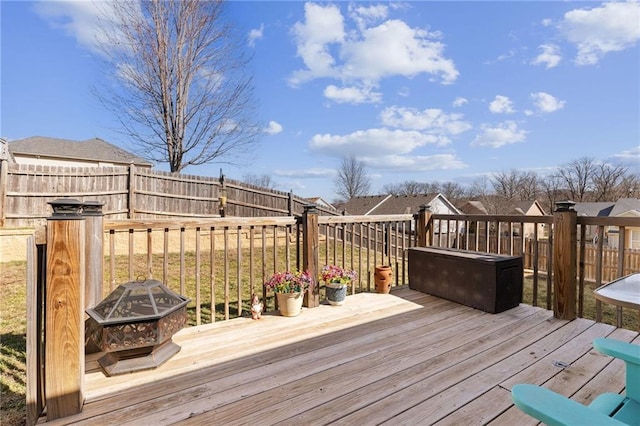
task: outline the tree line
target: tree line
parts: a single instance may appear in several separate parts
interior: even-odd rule
[[[404,195],[414,195],[440,193],[457,206],[463,200],[476,200],[482,202],[489,214],[505,213],[505,208],[511,206],[514,201],[537,200],[547,213],[553,212],[556,202],[566,200],[577,202],[598,202],[615,201],[621,198],[636,198],[640,190],[640,175],[626,166],[601,162],[592,157],[583,157],[561,165],[550,173],[544,174],[514,169],[499,172],[476,179],[470,186],[464,186],[456,182],[420,182],[413,180],[385,184],[382,188],[382,193]],[[335,183],[338,196],[343,200],[356,196],[370,195],[364,165],[353,158],[345,158],[341,163]]]

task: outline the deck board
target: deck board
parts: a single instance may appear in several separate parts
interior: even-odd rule
[[[494,315],[400,287],[388,295],[366,293],[348,296],[344,306],[322,305],[289,319],[270,312],[258,321],[244,318],[184,329],[173,338],[183,349],[158,369],[107,378],[98,370],[95,355],[88,357],[85,387],[86,404],[81,414],[53,421],[47,424],[155,425],[338,424],[536,424],[511,404],[510,388],[517,383],[528,382],[544,385],[584,403],[603,391],[621,392],[624,387],[624,364],[593,351],[591,343],[594,337],[609,336],[628,341],[639,341],[638,333],[582,319],[567,321],[554,319],[551,312],[525,305]],[[565,369],[553,362],[560,361],[571,365]]]

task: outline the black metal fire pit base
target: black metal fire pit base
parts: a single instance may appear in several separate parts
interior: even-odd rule
[[[170,339],[160,345],[119,351],[109,352],[100,358],[98,362],[106,376],[112,376],[130,373],[138,371],[153,369],[161,365],[174,355],[179,352],[181,348]]]

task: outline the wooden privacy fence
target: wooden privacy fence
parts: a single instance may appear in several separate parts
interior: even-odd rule
[[[163,172],[136,167],[63,167],[10,164],[5,160],[0,160],[0,228],[31,227],[43,224],[51,213],[49,202],[61,198],[74,198],[82,202],[95,201],[102,203],[104,216],[109,219],[181,218],[210,218],[224,216],[234,216],[251,217],[300,215],[308,201],[291,193],[261,188],[224,179]],[[334,210],[318,207],[321,214],[336,215]]]

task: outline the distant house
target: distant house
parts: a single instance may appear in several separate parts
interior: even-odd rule
[[[640,199],[632,198],[624,198],[613,202],[582,202],[576,203],[574,207],[577,212],[578,216],[605,217],[631,217],[638,218],[638,226],[630,227],[625,227],[625,248],[630,249],[640,249]],[[619,241],[619,227],[605,227],[604,234],[605,246],[614,248],[618,247]],[[597,227],[593,226],[588,226],[586,230],[586,237],[593,242],[597,242]]]
[[[459,210],[441,194],[435,194],[411,195],[395,195],[391,194],[367,196],[355,197],[348,200],[344,206],[345,214],[356,215],[374,215],[397,214],[410,214],[417,213],[422,205],[428,205],[433,213],[444,214],[462,214]]]
[[[321,197],[312,197],[306,199],[317,206],[325,208],[330,210],[334,210],[335,212],[336,208],[332,204],[325,200]]]
[[[51,166],[82,167],[108,167],[133,165],[143,168],[151,168],[152,164],[141,158],[103,140],[98,138],[80,141],[36,136],[9,142],[8,147],[11,161],[20,164],[27,164]]]
[[[456,208],[460,209],[459,210],[465,214],[472,215],[478,215],[483,214],[487,216],[488,212],[482,202],[480,201],[469,200],[464,202]]]
[[[508,214],[514,215],[535,216],[542,216],[547,215],[538,201],[534,200],[520,201],[514,202],[512,207]],[[531,238],[534,236],[535,224],[531,223],[524,223],[524,228],[523,232],[525,238]],[[538,227],[538,238],[547,236],[548,227],[542,223],[537,225]]]
[[[356,197],[349,199],[344,206],[345,213],[349,215],[381,215],[404,214],[413,214],[417,213],[422,205],[428,205],[431,212],[438,214],[462,214],[444,195],[438,193],[436,194],[410,195],[395,195],[391,194]],[[455,226],[449,229],[449,223],[443,221],[441,226],[440,221],[436,220],[433,224],[434,234],[449,234],[455,238],[456,230]],[[462,228],[462,222],[458,225]]]

